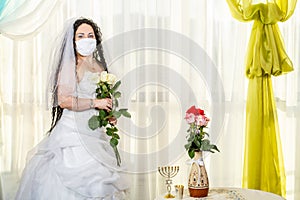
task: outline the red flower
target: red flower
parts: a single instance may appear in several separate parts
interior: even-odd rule
[[[186,112],[186,113],[191,114],[191,113],[195,115],[195,116],[200,115],[205,115],[204,112],[205,111],[199,108],[195,108],[197,107],[193,106],[189,108]]]

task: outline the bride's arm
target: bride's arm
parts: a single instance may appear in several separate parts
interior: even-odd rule
[[[64,108],[75,111],[80,111],[97,108],[98,109],[104,109],[108,111],[110,111],[112,106],[112,101],[110,98],[98,99],[79,98],[71,96],[66,96],[58,95],[58,101],[61,108]]]

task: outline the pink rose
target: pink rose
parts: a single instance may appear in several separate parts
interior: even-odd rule
[[[188,124],[194,123],[195,121],[195,115],[192,113],[186,113],[186,114],[185,118]]]
[[[195,117],[196,125],[201,126],[207,126],[208,123],[210,119],[208,118],[204,115],[199,115]]]

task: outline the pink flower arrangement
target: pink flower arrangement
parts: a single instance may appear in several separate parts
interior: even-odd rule
[[[188,135],[187,134],[188,142],[185,146],[186,150],[187,150],[190,157],[193,158],[194,156],[195,151],[209,151],[213,153],[214,153],[214,150],[219,151],[216,145],[210,143],[209,138],[208,140],[209,134],[206,132],[204,132],[204,128],[207,128],[208,123],[210,120],[209,118],[205,116],[205,112],[201,109],[194,106],[191,106],[186,112],[185,119],[189,125],[190,126],[188,130],[187,129]]]
[[[194,123],[198,126],[202,126],[206,127],[208,123],[210,120],[209,118],[205,116],[204,110],[199,109],[194,106],[191,107],[191,108],[186,111],[186,115],[185,118],[188,124],[190,124]]]

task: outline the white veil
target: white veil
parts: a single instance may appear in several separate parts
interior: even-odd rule
[[[61,34],[62,36],[51,55],[49,75],[47,89],[46,93],[48,102],[47,106],[48,108],[55,107],[59,105],[57,94],[65,96],[70,96],[75,94],[76,88],[76,60],[73,41],[74,33],[73,25],[76,20],[75,18],[71,18],[65,23],[63,32]]]

